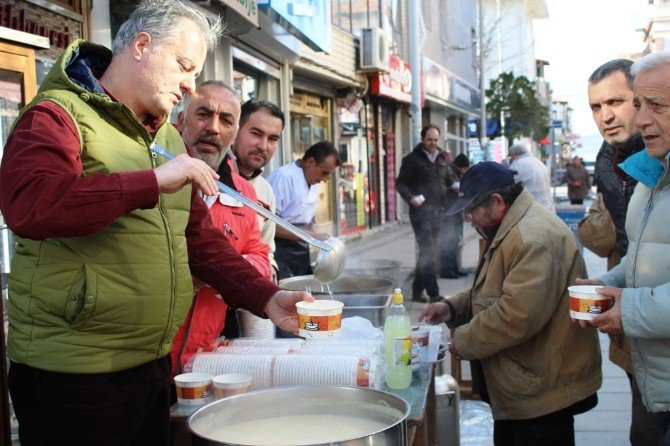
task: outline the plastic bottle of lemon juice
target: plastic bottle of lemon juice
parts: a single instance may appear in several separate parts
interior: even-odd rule
[[[400,289],[398,287],[394,292],[390,309],[384,325],[385,345],[386,381],[389,388],[396,389],[404,389],[409,387],[412,379],[411,358],[411,323],[407,312],[403,305],[403,297]]]

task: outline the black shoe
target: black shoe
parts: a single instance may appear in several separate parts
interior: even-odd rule
[[[444,274],[440,274],[441,279],[442,278],[451,279],[457,279],[461,277],[458,273],[450,272],[451,273]]]
[[[423,293],[415,294],[413,295],[411,300],[414,302],[427,303],[429,302],[429,298],[426,294],[422,292]]]
[[[469,275],[469,273],[467,271],[463,270],[458,270],[457,273],[459,276],[464,277]]]

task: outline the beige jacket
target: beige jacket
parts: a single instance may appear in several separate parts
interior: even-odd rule
[[[462,359],[481,361],[494,419],[528,419],[558,411],[586,398],[596,392],[602,383],[600,350],[596,329],[583,330],[570,321],[567,288],[578,277],[586,277],[585,264],[571,231],[557,216],[535,201],[525,189],[510,208],[489,248],[481,258],[475,277],[473,288],[448,299],[455,312],[451,325],[457,326],[453,338]]]

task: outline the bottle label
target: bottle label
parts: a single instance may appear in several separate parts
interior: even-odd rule
[[[410,365],[411,361],[411,339],[408,337],[396,337],[393,341],[393,366],[405,366]]]

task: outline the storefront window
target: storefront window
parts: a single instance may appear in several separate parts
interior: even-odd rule
[[[258,96],[258,87],[259,83],[257,78],[251,75],[238,71],[233,71],[233,87],[242,103],[243,103],[250,99],[257,98]]]
[[[340,170],[338,186],[338,194],[340,214],[338,220],[340,227],[341,233],[345,234],[364,229],[368,222],[368,209],[366,197],[368,193],[368,149],[367,130],[360,124],[365,122],[365,110],[363,101],[351,93],[346,97],[337,99],[337,113],[339,133],[338,146],[342,163]]]
[[[295,160],[300,159],[308,148],[315,143],[320,141],[327,140],[327,118],[308,115],[303,115],[296,113],[291,113],[292,140],[291,151],[291,160]]]
[[[331,0],[331,20],[334,25],[350,33],[358,35],[361,28],[374,27],[381,27],[381,0]]]

